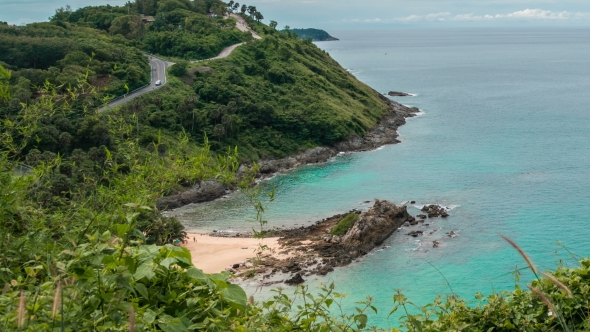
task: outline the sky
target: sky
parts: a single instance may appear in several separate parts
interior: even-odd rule
[[[280,27],[288,25],[292,28],[303,28],[310,27],[326,29],[374,29],[428,27],[436,27],[523,26],[590,26],[590,0],[408,0],[249,0],[248,5],[254,5],[264,15],[266,23],[271,19],[277,21]],[[0,0],[0,20],[19,25],[37,21],[45,21],[54,13],[55,9],[69,4],[73,9],[85,6],[106,4],[123,5],[128,0]]]

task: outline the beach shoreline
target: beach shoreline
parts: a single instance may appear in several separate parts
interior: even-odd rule
[[[278,253],[281,246],[278,241],[279,237],[259,239],[255,238],[215,237],[206,234],[193,232],[187,232],[187,242],[180,245],[190,250],[193,265],[204,272],[209,274],[222,272],[236,264],[246,264],[250,258],[256,257],[256,252],[260,245],[265,245],[269,248],[274,251],[273,257],[282,258],[288,257],[288,255]]]

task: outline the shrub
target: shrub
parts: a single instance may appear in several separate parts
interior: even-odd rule
[[[331,232],[332,235],[342,236],[343,235],[351,228],[358,219],[360,214],[352,213],[350,214],[349,214],[345,217],[335,226]]]

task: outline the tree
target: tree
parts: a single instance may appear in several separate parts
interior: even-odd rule
[[[257,11],[256,7],[254,6],[248,6],[247,9],[248,13],[250,14],[251,18],[254,18],[254,16]]]
[[[220,4],[220,5],[215,6],[211,8],[211,12],[218,16],[224,16],[227,11],[227,8],[224,6]]]
[[[169,69],[170,74],[179,77],[186,75],[187,71],[188,63],[188,61],[180,61],[175,64]]]
[[[248,8],[245,4],[243,5],[242,5],[241,9],[241,13],[244,14],[245,14]]]
[[[227,3],[227,7],[230,11],[233,10],[233,7],[235,3],[233,0],[231,0],[231,1]]]
[[[240,4],[236,2],[233,6],[232,9],[233,12],[237,12],[240,7]]]
[[[10,87],[9,83],[11,78],[11,72],[6,69],[1,65],[0,66],[0,100],[8,100],[11,98]]]
[[[264,19],[263,15],[259,12],[256,12],[254,15],[257,21],[259,22]]]
[[[213,131],[213,135],[218,138],[219,143],[222,136],[223,137],[225,134],[225,128],[223,124],[216,124]]]
[[[170,12],[176,9],[188,9],[188,7],[183,3],[179,1],[175,0],[165,0],[158,3],[158,12]]]
[[[124,36],[128,39],[138,39],[143,37],[145,31],[144,26],[142,20],[140,16],[128,15],[124,15],[126,16],[121,16],[114,19],[110,28],[109,31],[114,35],[120,34]]]
[[[275,28],[279,25],[278,24],[276,21],[272,20],[271,20],[269,24],[270,27],[274,29],[277,29]]]

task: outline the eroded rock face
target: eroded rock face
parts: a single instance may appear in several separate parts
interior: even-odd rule
[[[382,244],[393,232],[403,225],[410,216],[407,211],[406,206],[398,206],[390,202],[383,200],[383,201],[376,199],[373,207],[368,211],[360,215],[359,219],[345,235],[341,239],[340,245],[349,249],[349,252],[356,252],[352,255],[357,257],[367,253],[377,246]]]
[[[171,209],[194,203],[210,201],[223,196],[228,192],[229,188],[223,184],[214,180],[202,182],[193,186],[186,191],[159,199],[156,204],[159,210]]]

